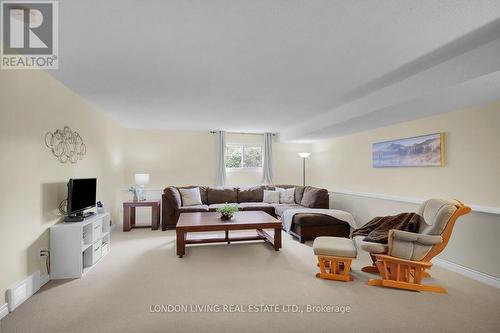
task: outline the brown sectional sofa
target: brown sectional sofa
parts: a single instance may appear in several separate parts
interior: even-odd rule
[[[241,211],[264,211],[275,217],[281,217],[284,210],[291,208],[329,208],[329,195],[327,190],[308,186],[280,185],[273,186],[233,187],[216,187],[194,186],[176,187],[172,186],[165,188],[162,197],[162,230],[175,227],[181,212],[205,212],[214,211],[219,207],[227,203],[236,203]],[[309,213],[307,214],[296,214],[293,219],[291,233],[302,242],[313,239],[318,236],[327,235],[349,237],[349,227],[347,223],[325,215]],[[271,204],[262,202],[264,189],[272,190],[276,187],[285,188],[295,187],[295,204]],[[179,188],[192,188],[199,187],[202,201],[202,205],[183,207]]]

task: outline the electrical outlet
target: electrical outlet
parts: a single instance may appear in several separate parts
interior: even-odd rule
[[[43,252],[43,251],[47,251],[45,249],[41,248],[39,248],[37,252],[38,257],[41,257],[45,255]]]

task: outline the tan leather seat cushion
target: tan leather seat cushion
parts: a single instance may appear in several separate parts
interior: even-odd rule
[[[356,258],[357,254],[356,248],[352,240],[348,238],[322,236],[316,238],[313,243],[313,250],[315,255],[334,256],[352,258]]]
[[[457,209],[454,202],[440,199],[430,199],[422,204],[419,210],[419,214],[424,218],[425,222],[420,225],[419,233],[423,234],[434,235],[441,235],[443,232],[451,217]]]
[[[354,240],[358,247],[362,249],[367,252],[377,254],[383,254],[387,253],[389,247],[385,244],[369,242],[362,241],[366,237],[364,236],[356,236],[355,235]]]

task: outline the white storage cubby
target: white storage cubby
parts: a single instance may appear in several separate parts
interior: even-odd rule
[[[91,216],[82,222],[72,222],[58,223],[50,228],[50,240],[51,270],[50,275],[51,279],[80,278],[104,256],[110,251],[110,213],[102,213]]]

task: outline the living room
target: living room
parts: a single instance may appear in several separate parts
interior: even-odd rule
[[[0,332],[101,332],[282,331],[468,331],[499,332],[500,266],[498,262],[500,225],[500,56],[500,3],[496,1],[282,1],[262,2],[240,1],[152,1],[144,8],[132,1],[81,2],[66,1],[2,2],[2,38],[2,58],[0,74],[0,154],[3,191],[0,215]],[[52,48],[52,61],[33,68],[22,61],[25,49],[14,45],[16,35],[9,33],[19,26],[25,30],[24,38],[34,43],[29,31]],[[363,229],[404,213],[418,222],[398,220],[370,247]],[[95,180],[88,218],[78,208],[78,183]],[[86,243],[85,232],[101,218],[99,237]],[[449,216],[428,217],[435,204],[450,210]],[[52,23],[50,44],[37,28]],[[70,243],[69,230],[78,230],[78,242]],[[99,248],[100,258],[85,257]],[[224,209],[233,215],[223,221]],[[77,245],[75,258],[68,248]],[[442,230],[430,230],[442,222]]]

